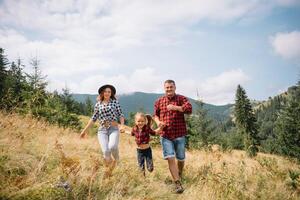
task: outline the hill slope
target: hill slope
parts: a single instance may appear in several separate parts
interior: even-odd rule
[[[156,101],[158,97],[162,96],[162,94],[148,93],[139,92],[135,92],[135,93],[120,95],[118,97],[120,103],[124,111],[126,117],[128,117],[130,111],[131,112],[136,112],[140,110],[141,109],[148,113],[153,113],[153,108],[155,100]],[[232,104],[218,106],[210,104],[204,104],[204,108],[208,110],[208,115],[216,120],[221,121],[225,121],[229,117]],[[83,94],[72,94],[72,95],[76,101],[81,102],[85,102],[86,98],[89,97],[95,104],[97,95]],[[196,109],[196,100],[189,98],[190,101],[195,109]]]
[[[103,161],[100,153],[99,146],[96,136],[91,135],[86,139],[79,139],[78,134],[70,130],[64,130],[41,121],[37,121],[28,117],[22,117],[15,115],[7,115],[0,112],[0,145],[1,149],[0,160],[0,199],[138,199],[206,199],[300,199],[299,179],[292,181],[288,171],[299,172],[300,165],[281,157],[263,154],[259,154],[255,159],[248,159],[243,151],[222,152],[218,151],[188,151],[185,175],[183,182],[186,189],[184,193],[180,195],[173,194],[166,161],[162,160],[160,146],[154,147],[153,152],[155,169],[152,174],[147,173],[146,178],[141,175],[137,169],[136,160],[136,147],[133,138],[125,134],[120,135],[120,151],[121,161],[114,172],[112,177],[108,179],[103,179]]]

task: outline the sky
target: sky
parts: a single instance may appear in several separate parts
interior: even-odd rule
[[[172,79],[176,81],[177,93],[193,98],[201,98],[204,102],[217,105],[221,105],[234,102],[236,89],[238,84],[245,88],[249,99],[265,100],[284,91],[289,87],[296,84],[300,77],[300,0],[137,0],[51,0],[47,1],[39,0],[0,0],[0,47],[4,48],[10,62],[20,58],[26,66],[24,70],[29,73],[33,70],[29,64],[30,58],[37,57],[40,61],[40,68],[47,77],[49,91],[59,90],[66,87],[73,93],[96,94],[100,86],[104,84],[113,84],[116,88],[118,94],[126,94],[138,91],[150,93],[163,93],[163,84],[165,80]]]

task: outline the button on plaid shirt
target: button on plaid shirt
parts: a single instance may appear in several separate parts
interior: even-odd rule
[[[148,144],[150,140],[150,135],[155,135],[155,131],[151,129],[152,128],[146,125],[145,124],[140,132],[137,126],[134,126],[131,133],[132,136],[135,136],[136,141],[137,145],[144,144]]]
[[[179,137],[185,136],[187,133],[186,125],[184,117],[184,114],[191,114],[192,112],[192,106],[186,97],[179,95],[175,94],[172,98],[165,96],[159,98],[155,103],[154,110],[154,114],[158,117],[160,121],[164,122],[166,126],[164,128],[161,132],[161,136],[170,140],[172,140]],[[167,105],[171,104],[178,106],[182,106],[183,112],[170,110],[171,111],[167,110]]]
[[[92,120],[95,122],[98,118],[100,122],[101,127],[105,125],[105,122],[109,122],[116,121],[121,117],[124,117],[124,115],[122,112],[120,105],[118,101],[114,99],[110,99],[110,101],[106,104],[104,104],[100,101],[95,104],[94,111],[94,115],[93,113]]]

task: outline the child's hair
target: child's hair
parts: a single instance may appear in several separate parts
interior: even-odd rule
[[[151,127],[151,126],[153,123],[153,119],[151,115],[149,114],[145,114],[141,112],[137,112],[135,115],[135,121],[138,116],[139,118],[139,116],[144,118],[146,122],[146,125],[150,127]]]

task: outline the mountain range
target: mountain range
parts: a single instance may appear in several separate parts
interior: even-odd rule
[[[128,117],[130,112],[134,112],[141,111],[152,114],[153,112],[154,103],[159,97],[163,95],[164,94],[150,93],[138,92],[134,92],[134,93],[119,95],[118,98],[119,101],[123,110],[125,117]],[[218,121],[224,121],[229,118],[231,111],[233,107],[233,104],[221,105],[215,105],[204,103],[204,109],[206,109],[208,113],[208,116]],[[83,103],[85,102],[87,98],[90,98],[94,104],[96,103],[96,99],[97,95],[89,94],[72,94],[73,98],[77,101]],[[189,97],[189,101],[191,102],[194,111],[197,109],[196,100]]]

